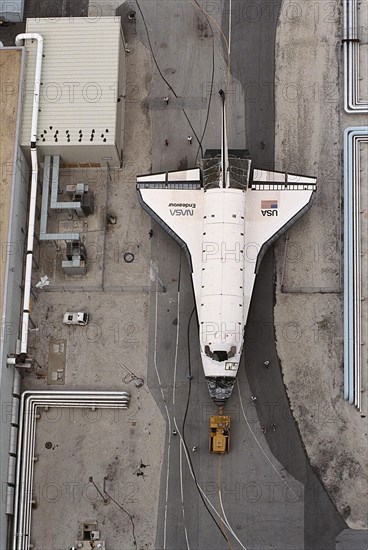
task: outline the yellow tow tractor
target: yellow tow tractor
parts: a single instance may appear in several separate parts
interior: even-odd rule
[[[230,448],[230,417],[223,414],[224,412],[223,407],[219,407],[219,415],[214,415],[210,417],[210,428],[209,445],[209,449],[211,453],[220,454],[225,454],[229,452]]]

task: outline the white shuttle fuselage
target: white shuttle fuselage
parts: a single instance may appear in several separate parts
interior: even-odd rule
[[[261,260],[269,245],[291,226],[311,206],[316,187],[316,178],[252,169],[250,160],[229,156],[227,146],[224,93],[220,93],[222,100],[222,126],[221,155],[217,158],[206,158],[202,160],[202,167],[189,170],[146,175],[137,177],[137,187],[140,201],[143,207],[183,248],[189,260],[199,323],[200,349],[204,373],[212,400],[224,404],[231,394],[238,370],[244,342],[244,332],[256,275]]]
[[[247,315],[245,284],[245,192],[238,189],[218,188],[209,190],[204,194],[203,207],[202,256],[201,283],[198,293],[197,308],[200,330],[201,355],[205,376],[224,377],[224,370],[231,378],[236,376],[242,350],[244,328]],[[218,360],[225,357],[226,361]]]

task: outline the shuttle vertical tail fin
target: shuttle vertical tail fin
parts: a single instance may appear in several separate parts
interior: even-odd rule
[[[225,94],[222,88],[219,92],[222,103],[222,113],[221,144],[221,170],[222,174],[221,181],[222,188],[229,187],[229,171],[228,148],[227,136],[226,117],[225,98]]]

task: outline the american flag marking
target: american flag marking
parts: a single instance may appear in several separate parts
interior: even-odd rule
[[[278,209],[278,200],[262,200],[261,203],[261,209]]]

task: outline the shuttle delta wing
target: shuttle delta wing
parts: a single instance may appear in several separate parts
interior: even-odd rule
[[[316,192],[316,178],[279,172],[273,172],[255,169],[250,187],[247,192],[246,211],[246,237],[247,243],[253,243],[257,254],[254,270],[256,274],[261,261],[268,247],[286,231],[311,207]]]
[[[168,172],[141,176],[137,176],[137,187],[139,199],[142,206],[157,223],[171,236],[175,239],[184,250],[188,258],[191,272],[198,272],[202,259],[202,242],[203,204],[204,192],[202,187],[200,169],[196,168],[191,170]]]

